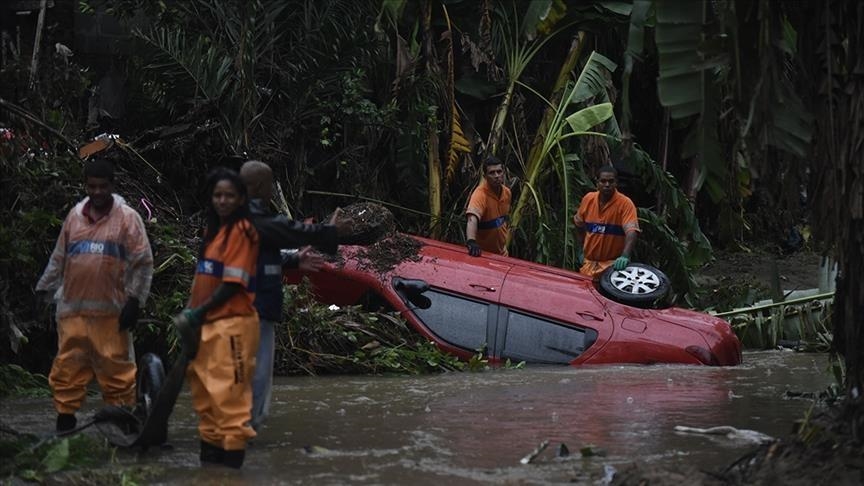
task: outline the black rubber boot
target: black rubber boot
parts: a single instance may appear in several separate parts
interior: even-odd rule
[[[224,451],[224,455],[223,464],[226,466],[237,469],[241,468],[243,464],[245,456],[245,450],[228,450]]]
[[[200,443],[200,461],[202,465],[207,464],[222,464],[224,459],[225,451],[221,448],[206,442],[202,440]]]
[[[56,422],[56,432],[66,432],[75,429],[77,425],[77,420],[75,414],[58,414]]]

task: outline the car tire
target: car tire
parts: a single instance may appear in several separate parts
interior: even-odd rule
[[[671,285],[667,276],[660,270],[650,265],[639,263],[631,263],[622,270],[618,271],[611,267],[601,274],[599,278],[599,287],[602,293],[614,301],[624,304],[644,308],[661,306],[671,289]]]
[[[160,358],[156,355],[152,353],[145,353],[141,359],[138,368],[138,373],[136,386],[139,406],[147,415],[149,415],[152,404],[156,399],[165,381],[165,374],[164,367]]]

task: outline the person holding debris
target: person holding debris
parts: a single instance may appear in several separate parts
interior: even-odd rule
[[[35,288],[38,302],[56,301],[58,350],[49,375],[57,417],[56,430],[63,433],[72,430],[77,426],[76,413],[85,399],[88,383],[96,376],[105,403],[131,409],[136,403],[136,366],[131,332],[137,325],[140,307],[144,305],[149,294],[153,272],[153,256],[142,218],[120,195],[113,194],[114,168],[110,161],[103,158],[93,158],[84,162],[84,177],[86,197],[68,213],[49,261]]]
[[[580,273],[596,278],[611,265],[616,270],[622,270],[627,267],[640,230],[636,208],[631,199],[617,190],[617,171],[610,163],[598,168],[597,191],[588,192],[583,198],[573,220],[576,230],[577,246],[582,249],[583,258]]]
[[[249,196],[250,220],[260,235],[260,250],[257,265],[257,284],[254,304],[260,317],[260,340],[256,358],[256,365],[252,381],[253,396],[251,425],[257,431],[269,414],[272,390],[272,381],[275,353],[275,325],[282,322],[282,267],[296,268],[302,271],[318,271],[325,262],[324,258],[304,245],[312,245],[325,252],[332,254],[336,252],[338,245],[337,225],[331,224],[305,224],[291,220],[283,215],[272,214],[267,205],[272,198],[273,176],[271,168],[263,162],[253,160],[244,163],[240,170],[240,175],[247,187]],[[304,248],[283,258],[280,249]]]
[[[216,168],[208,176],[206,187],[210,202],[206,211],[204,232],[188,306],[175,320],[186,357],[190,361],[187,372],[194,408],[199,416],[200,458],[202,464],[219,464],[239,469],[244,462],[246,442],[257,434],[250,426],[252,398],[251,381],[259,339],[259,319],[254,305],[255,295],[253,288],[259,251],[259,235],[250,220],[246,185],[236,172],[225,168]]]
[[[483,162],[483,180],[473,192],[469,200],[466,210],[467,223],[466,228],[466,244],[469,255],[477,257],[484,251],[508,256],[507,243],[509,228],[509,214],[512,195],[510,188],[505,185],[505,171],[503,163],[494,156],[489,156]]]

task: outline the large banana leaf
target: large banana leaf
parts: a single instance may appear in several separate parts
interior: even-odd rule
[[[594,105],[587,107],[565,118],[574,133],[586,132],[591,128],[608,120],[614,116],[613,107],[611,103],[601,103],[603,104]]]
[[[702,39],[703,9],[706,8],[704,0],[655,0],[656,18],[655,40],[657,46],[659,65],[658,91],[661,104],[669,109],[673,118],[681,118],[700,113],[704,96],[705,83],[704,67],[698,68],[703,62],[699,50]]]

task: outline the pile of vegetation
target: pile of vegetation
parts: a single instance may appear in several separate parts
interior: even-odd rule
[[[311,375],[345,373],[406,373],[413,374],[462,370],[466,365],[454,357],[443,352],[407,326],[406,322],[396,313],[362,311],[360,306],[325,306],[315,302],[308,281],[304,280],[302,284],[287,288],[285,301],[286,319],[276,330],[276,352],[275,373],[281,375],[307,374]]]

